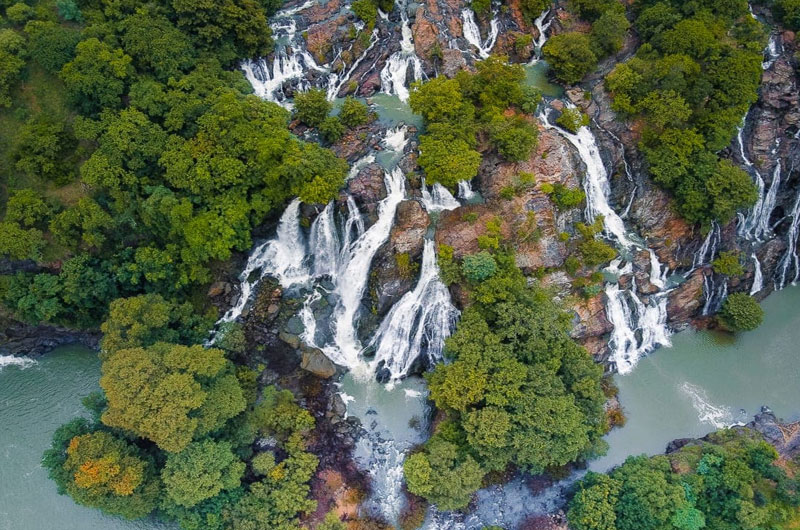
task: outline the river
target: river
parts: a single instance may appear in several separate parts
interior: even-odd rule
[[[591,463],[591,469],[604,470],[623,461],[629,454],[659,454],[673,438],[701,436],[723,425],[748,420],[765,404],[786,421],[800,418],[800,355],[796,354],[800,338],[800,289],[788,288],[769,297],[764,303],[766,318],[759,330],[732,338],[707,332],[688,331],[673,336],[673,348],[663,348],[641,360],[630,374],[615,377],[629,422],[609,435],[609,454]],[[74,346],[54,351],[28,367],[6,366],[0,369],[0,447],[0,485],[0,530],[129,530],[170,528],[152,521],[126,522],[74,504],[68,497],[60,496],[38,462],[57,426],[83,413],[81,397],[98,388],[99,361],[93,353]],[[424,424],[425,414],[413,397],[424,389],[417,378],[388,391],[371,384],[361,387],[348,377],[343,381],[342,390],[356,398],[351,412],[362,417],[371,417],[370,407],[393,409],[398,415],[387,423],[395,425],[391,433],[411,444],[418,441],[420,423]],[[373,436],[390,434],[370,430]]]

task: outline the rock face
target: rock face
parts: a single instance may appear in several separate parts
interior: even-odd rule
[[[319,349],[310,347],[303,345],[301,349],[302,355],[301,368],[319,377],[327,379],[336,374],[336,367],[332,361]]]
[[[687,280],[669,293],[667,305],[668,321],[671,328],[677,330],[685,329],[688,325],[690,321],[699,311],[702,305],[703,291],[703,279],[705,275],[711,272],[702,268],[694,271]]]
[[[360,170],[347,184],[348,191],[353,197],[359,205],[368,204],[374,204],[381,200],[386,196],[386,192],[384,180],[384,170],[377,164],[373,163],[368,165]]]
[[[49,352],[57,347],[77,343],[94,350],[98,349],[101,335],[98,331],[80,331],[49,325],[30,326],[0,317],[0,355],[17,355],[38,356]]]

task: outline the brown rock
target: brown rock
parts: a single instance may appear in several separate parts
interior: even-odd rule
[[[206,295],[210,298],[214,298],[223,294],[230,292],[231,288],[230,284],[226,282],[221,281],[213,282],[209,289]]]
[[[690,275],[688,279],[669,293],[667,305],[668,323],[675,329],[682,329],[688,326],[688,323],[701,307],[703,292],[703,279],[705,274],[711,271],[707,269],[697,269]]]
[[[429,222],[429,217],[427,213],[417,200],[407,200],[400,203],[398,206],[395,218],[395,222],[390,234],[390,243],[394,254],[407,253],[414,259],[421,254],[424,242],[424,238]]]
[[[463,54],[459,49],[447,49],[443,50],[442,69],[442,73],[449,78],[453,78],[458,72],[466,67],[466,61]]]
[[[430,54],[433,48],[435,43],[437,43],[438,29],[435,24],[423,16],[424,8],[420,7],[417,11],[416,19],[412,27],[414,45],[417,55],[427,60],[431,58]]]
[[[381,82],[379,72],[374,72],[363,80],[360,85],[358,92],[360,96],[367,97],[371,96],[377,92],[381,89]]]
[[[605,295],[602,293],[573,307],[576,314],[577,319],[570,334],[573,338],[580,340],[590,337],[598,337],[611,332],[613,327],[606,317],[605,304]]]
[[[301,368],[314,374],[322,378],[329,378],[336,374],[336,367],[332,361],[319,349],[310,347],[303,345],[302,350],[302,355]]]
[[[372,163],[366,166],[359,171],[347,184],[349,192],[359,204],[369,204],[376,203],[384,198],[386,195],[384,180],[384,170],[377,164]]]

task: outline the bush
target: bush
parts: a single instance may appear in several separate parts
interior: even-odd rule
[[[591,267],[600,265],[608,262],[615,258],[617,254],[615,249],[603,241],[594,238],[583,241],[578,245],[578,249],[583,259],[584,264]]]
[[[20,25],[34,17],[34,10],[29,5],[19,2],[6,9],[6,16],[13,24]]]
[[[326,117],[319,126],[319,132],[328,143],[335,143],[345,134],[345,127],[340,118],[334,116]]]
[[[321,89],[311,89],[306,92],[296,94],[294,102],[295,104],[294,114],[297,119],[308,126],[315,127],[319,126],[328,115],[332,108],[332,104],[327,100],[327,96],[325,91]]]
[[[552,187],[552,191],[550,192],[551,198],[559,210],[563,211],[578,207],[585,201],[585,192],[578,188],[569,188],[560,183],[555,183]]]
[[[518,115],[508,117],[497,115],[489,122],[489,137],[492,145],[502,157],[510,161],[517,162],[528,159],[537,142],[538,136],[538,129],[523,117]]]
[[[377,8],[371,0],[354,0],[351,5],[352,10],[358,18],[365,22],[365,23],[370,30],[374,27],[377,19]]]
[[[758,328],[763,321],[764,311],[756,300],[745,293],[733,293],[725,301],[722,306],[719,317],[722,323],[731,331],[749,331]]]
[[[574,84],[578,82],[597,65],[597,56],[592,50],[591,40],[587,35],[575,32],[568,32],[550,38],[543,48],[542,52],[544,57],[553,69],[557,78],[568,84]]]
[[[744,270],[739,261],[739,256],[737,252],[722,251],[718,258],[714,260],[712,264],[714,272],[730,276],[738,276],[744,273]]]
[[[626,33],[630,26],[624,12],[616,11],[609,11],[604,13],[592,24],[591,37],[592,42],[599,51],[601,56],[614,54],[622,48]]]
[[[785,26],[793,31],[800,31],[800,0],[777,0],[775,3],[775,12]]]
[[[352,128],[365,124],[369,118],[369,111],[366,105],[353,97],[348,96],[342,104],[340,111],[338,116],[344,126]]]
[[[589,116],[576,108],[565,108],[557,119],[555,123],[571,132],[576,133],[580,127],[589,125],[590,121]]]
[[[470,281],[474,283],[483,281],[493,276],[497,270],[497,264],[493,256],[488,251],[482,251],[476,254],[465,256],[462,262],[462,271],[465,277]]]

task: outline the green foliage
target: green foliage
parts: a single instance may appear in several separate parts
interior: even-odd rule
[[[12,158],[15,163],[15,169],[32,179],[39,177],[61,184],[69,183],[74,177],[72,166],[75,160],[69,160],[69,155],[75,150],[75,143],[68,133],[64,123],[56,120],[52,117],[44,115],[39,115],[26,122],[15,138],[15,144],[12,151]]]
[[[76,46],[81,39],[79,31],[50,22],[37,20],[26,23],[25,32],[28,36],[28,50],[31,57],[49,73],[56,74],[62,69],[64,65],[74,59]]]
[[[98,508],[107,513],[131,519],[143,517],[155,509],[160,493],[159,483],[155,477],[154,463],[140,452],[138,448],[124,440],[104,431],[91,431],[85,420],[78,419],[59,428],[54,435],[52,448],[45,453],[42,463],[58,486],[60,492],[69,494],[77,503],[91,507]]]
[[[490,142],[502,157],[510,161],[522,161],[528,159],[537,143],[538,135],[538,129],[523,116],[515,115],[508,117],[497,114],[489,121],[488,128]]]
[[[411,454],[404,463],[404,471],[409,491],[425,498],[436,504],[439,509],[445,511],[463,508],[468,504],[472,495],[480,486],[483,473],[478,463],[470,456],[460,457],[458,446],[436,436],[427,443],[425,452]]]
[[[238,487],[246,465],[234,455],[229,442],[216,442],[209,440],[203,440],[189,445],[179,453],[173,453],[168,456],[161,475],[165,488],[165,492],[171,502],[184,507],[192,507],[204,500],[215,496],[224,490],[228,490]]]
[[[474,283],[481,282],[493,276],[497,270],[497,264],[491,254],[486,251],[482,251],[476,254],[465,256],[462,261],[462,271],[466,279]]]
[[[13,24],[20,25],[34,16],[34,11],[32,7],[23,2],[18,2],[6,8],[5,15]]]
[[[556,121],[558,125],[571,132],[576,133],[580,127],[589,125],[590,121],[588,115],[573,107],[568,107],[563,109]]]
[[[757,301],[753,298],[745,293],[733,293],[727,297],[721,308],[719,316],[720,320],[726,327],[732,331],[748,331],[753,330],[759,327],[763,320],[764,312]]]
[[[320,123],[319,128],[320,133],[325,140],[330,143],[335,143],[345,134],[346,129],[340,118],[335,116],[328,116]]]
[[[730,276],[739,276],[744,273],[744,269],[740,263],[738,252],[728,251],[722,251],[716,259],[712,263],[714,272]]]
[[[34,228],[25,229],[15,222],[0,222],[0,255],[4,255],[16,260],[31,259],[36,260],[40,258],[45,242],[41,231]]]
[[[617,254],[616,250],[602,240],[591,238],[583,241],[577,246],[585,265],[592,267],[600,265],[608,262],[615,258]]]
[[[420,137],[420,155],[418,161],[431,183],[437,182],[451,189],[455,189],[460,180],[470,180],[476,176],[481,160],[481,155],[471,147],[465,140],[444,134],[428,134]]]
[[[294,115],[296,119],[305,124],[312,127],[318,127],[328,115],[332,109],[332,105],[327,99],[326,92],[321,89],[311,89],[305,92],[296,94],[294,101]]]
[[[359,19],[365,22],[368,28],[373,28],[377,19],[377,6],[370,0],[354,0],[351,5],[351,9]]]
[[[83,18],[82,14],[75,0],[57,0],[56,5],[59,15],[63,19],[67,21],[77,22],[81,22]]]
[[[563,211],[575,208],[581,205],[585,200],[585,192],[578,188],[569,188],[558,182],[552,185],[545,186],[546,183],[542,185],[542,191],[549,194],[558,209]]]
[[[369,110],[366,105],[352,96],[347,96],[341,106],[338,116],[344,126],[351,128],[357,127],[368,122],[369,118]]]
[[[726,224],[740,209],[750,206],[756,197],[751,179],[745,172],[726,161],[720,161],[716,152],[729,145],[743,115],[755,100],[761,74],[760,63],[764,40],[763,29],[749,16],[745,2],[710,3],[701,10],[697,5],[688,10],[681,2],[641,2],[637,4],[635,27],[645,42],[632,59],[618,65],[606,78],[606,88],[612,93],[614,110],[641,120],[644,130],[640,146],[651,174],[657,183],[674,194],[678,211],[688,222],[708,225],[714,218]]]
[[[504,471],[510,464],[533,473],[591,456],[602,449],[601,437],[605,428],[603,409],[604,396],[600,387],[601,372],[586,352],[569,337],[570,317],[553,302],[550,293],[537,287],[528,287],[512,257],[501,253],[494,256],[498,269],[492,276],[473,286],[469,297],[474,303],[465,309],[456,331],[447,341],[445,352],[452,362],[439,364],[428,376],[431,400],[450,420],[440,424],[422,452],[408,458],[405,469],[409,490],[441,506],[462,507],[481,480],[472,480],[473,474],[479,477],[490,471]]]
[[[7,202],[6,209],[5,220],[11,222],[16,222],[25,227],[42,226],[46,226],[48,219],[52,212],[51,207],[32,189],[27,188],[14,191]]]
[[[558,79],[568,84],[574,84],[578,82],[597,65],[597,57],[592,48],[591,39],[585,34],[574,32],[569,32],[550,37],[542,50],[543,56],[552,67],[555,74]]]
[[[624,10],[613,10],[604,12],[598,19],[593,22],[590,36],[593,46],[601,52],[597,55],[603,56],[616,53],[622,48],[626,34],[631,25],[625,15]]]
[[[26,53],[24,39],[11,29],[0,29],[0,107],[9,107],[12,102],[10,95],[12,89],[15,85],[25,64],[24,58]]]
[[[570,527],[579,530],[623,530],[672,528],[686,530],[698,530],[702,528],[783,528],[796,517],[796,507],[790,507],[796,500],[796,494],[784,495],[781,491],[790,491],[797,487],[796,481],[788,478],[784,470],[774,464],[778,454],[752,430],[739,429],[712,433],[706,441],[694,442],[667,456],[629,457],[623,465],[606,474],[589,473],[578,483],[567,514]]]
[[[793,31],[797,31],[800,30],[800,1],[796,0],[776,0],[774,7],[775,13],[780,19],[784,26]]]
[[[244,410],[246,403],[230,362],[226,360],[221,350],[156,342],[153,346],[122,349],[111,354],[103,364],[100,383],[108,399],[108,407],[101,418],[104,424],[133,432],[154,442],[165,451],[180,452],[196,437],[218,430],[228,420]]]
[[[122,98],[127,82],[134,73],[131,64],[132,58],[120,48],[113,48],[106,43],[94,38],[90,38],[77,44],[75,58],[62,67],[60,75],[66,87],[68,96],[72,104],[83,112],[89,114],[96,114],[106,108],[118,108],[122,106]]]

